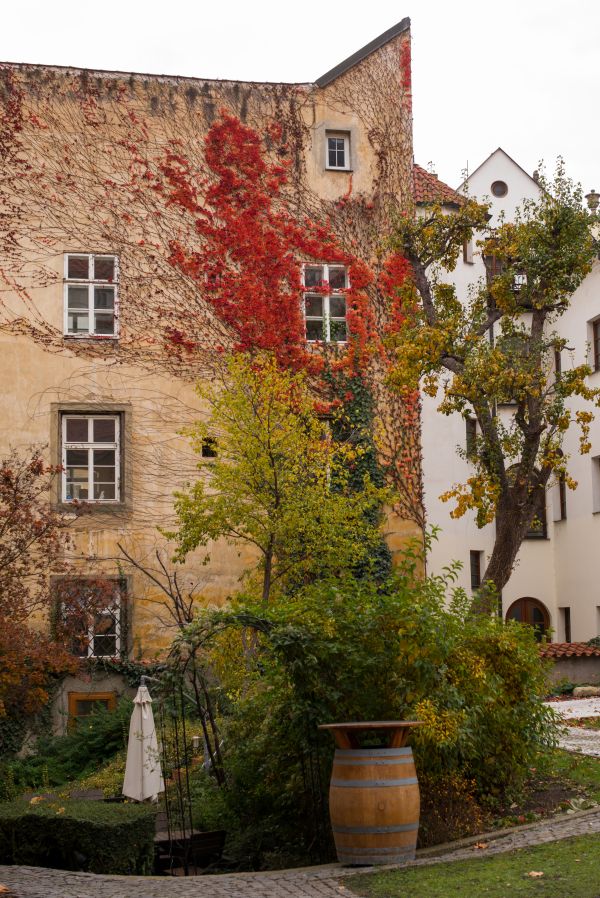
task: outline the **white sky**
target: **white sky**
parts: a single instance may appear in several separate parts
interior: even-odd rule
[[[600,187],[600,0],[402,0],[401,6],[388,0],[301,0],[295,3],[270,0],[195,0],[105,0],[98,4],[75,0],[0,0],[0,60],[242,80],[312,81],[407,15],[412,19],[415,158],[423,166],[432,161],[439,177],[456,187],[467,164],[472,172],[499,144],[531,174],[542,157],[551,169],[558,154],[565,156],[569,173],[587,189]]]

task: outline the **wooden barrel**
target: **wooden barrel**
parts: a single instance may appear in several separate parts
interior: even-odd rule
[[[405,862],[414,859],[419,821],[420,805],[419,787],[411,747],[390,748],[336,749],[329,792],[331,822],[339,861],[347,865],[375,865]]]

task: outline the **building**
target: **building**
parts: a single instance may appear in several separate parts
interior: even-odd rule
[[[592,561],[600,533],[600,421],[595,420],[591,430],[592,453],[580,456],[576,428],[569,429],[562,448],[569,458],[568,473],[580,484],[574,492],[565,488],[565,483],[552,483],[546,495],[545,520],[531,530],[520,549],[514,571],[502,594],[503,616],[519,619],[551,632],[557,642],[584,641],[600,634],[600,595]],[[465,450],[476,429],[475,420],[467,421],[459,415],[443,416],[436,412],[436,401],[424,395],[422,424],[425,501],[428,524],[442,528],[439,540],[434,543],[428,559],[428,570],[434,574],[455,559],[463,563],[459,584],[469,592],[478,587],[493,545],[494,524],[478,530],[471,514],[452,521],[449,506],[438,499],[452,484],[466,481],[471,468],[468,461],[457,453],[457,447]],[[572,297],[569,309],[558,319],[557,330],[568,342],[556,363],[561,369],[587,362],[594,371],[589,385],[598,386],[600,357],[594,348],[598,343],[600,312],[600,262],[595,261],[593,269]],[[509,221],[524,199],[538,199],[541,189],[534,176],[529,175],[500,147],[469,175],[459,191],[491,204],[492,227],[502,212]],[[470,286],[485,277],[485,267],[478,248],[468,245],[451,276],[459,297],[466,297]],[[510,407],[500,409],[500,414],[510,415]],[[576,400],[570,400],[572,408],[577,408]]]
[[[7,63],[0,68],[0,98],[3,113],[0,140],[1,275],[0,335],[2,410],[1,450],[44,444],[49,462],[64,466],[51,501],[68,514],[75,499],[87,502],[90,511],[73,522],[75,576],[82,582],[99,578],[115,580],[114,602],[87,624],[81,656],[148,658],[169,643],[171,635],[161,607],[161,594],[123,558],[120,547],[147,565],[166,548],[156,528],[172,520],[173,492],[195,476],[197,460],[179,431],[203,413],[193,386],[198,378],[209,378],[221,350],[233,345],[232,334],[191,283],[170,265],[169,248],[174,237],[192,239],[179,212],[149,188],[157,164],[173,166],[164,177],[174,179],[179,165],[206,175],[203,138],[224,112],[271,138],[270,157],[290,160],[285,200],[298,219],[328,220],[342,245],[352,245],[357,256],[370,260],[391,210],[412,208],[412,122],[410,80],[410,21],[406,18],[311,84],[242,83]],[[388,540],[393,550],[421,531],[419,425],[413,415],[400,430],[388,427],[388,458],[411,457],[413,493],[388,515]],[[211,563],[203,567],[201,553],[189,557],[182,575],[183,586],[218,604],[234,591],[252,556],[224,543],[210,547]],[[405,412],[372,371],[380,421],[399,425]],[[312,310],[307,316],[307,339],[325,326],[327,315]],[[89,685],[70,683],[71,692],[91,695]],[[340,329],[346,326],[344,310],[338,312]],[[58,602],[64,584],[56,583]]]

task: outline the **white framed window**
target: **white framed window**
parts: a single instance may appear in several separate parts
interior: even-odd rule
[[[62,501],[67,502],[77,501],[95,503],[108,503],[120,501],[120,415],[111,415],[62,414]]]
[[[326,152],[325,165],[326,169],[335,170],[350,170],[350,136],[348,132],[326,132]]]
[[[117,318],[118,296],[118,257],[113,255],[93,254],[66,254],[64,261],[64,334],[73,337],[117,338],[118,334]]]
[[[324,264],[320,265],[306,264],[303,269],[304,299],[304,310],[307,342],[330,342],[343,343],[347,341],[346,298],[345,293],[349,286],[348,272],[344,266]]]
[[[123,581],[101,578],[96,579],[82,577],[73,579],[66,579],[58,584],[58,600],[70,652],[78,657],[85,658],[116,657],[121,655],[125,595]]]
[[[97,610],[81,617],[81,629],[71,637],[71,652],[78,657],[98,658],[107,657],[113,658],[119,656],[121,652],[121,602],[116,599],[115,604],[110,607]]]

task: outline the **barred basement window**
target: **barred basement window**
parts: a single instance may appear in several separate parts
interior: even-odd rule
[[[346,299],[343,293],[349,287],[347,270],[344,266],[323,264],[325,265],[304,265],[303,281],[306,292],[304,294],[304,308],[306,327],[306,338],[308,342],[347,342]]]
[[[64,414],[62,418],[62,501],[67,502],[113,503],[120,501],[120,415],[98,415]]]
[[[68,336],[113,338],[117,337],[117,322],[116,315],[118,295],[118,257],[111,255],[89,254],[66,254],[65,258],[64,285],[64,334]]]
[[[83,577],[81,578],[65,578],[58,581],[55,586],[59,624],[66,645],[73,655],[82,658],[110,658],[121,657],[125,651],[124,636],[124,621],[126,604],[125,581],[100,577],[96,579]]]

